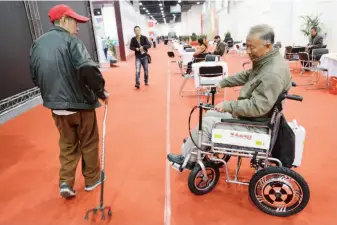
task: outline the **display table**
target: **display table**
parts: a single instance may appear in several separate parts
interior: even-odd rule
[[[221,65],[223,68],[224,75],[223,77],[219,76],[220,77],[215,77],[209,78],[201,77],[200,80],[202,84],[207,84],[209,85],[216,84],[225,77],[228,76],[228,67],[227,63],[223,61],[218,61],[220,62],[205,62],[193,63],[192,66],[192,70],[194,74],[195,87],[198,88],[199,86],[199,68],[203,66],[204,67],[210,66]]]
[[[328,75],[331,77],[337,77],[337,53],[328,53],[330,54],[325,54],[321,56],[320,62],[320,66],[324,67],[324,68],[328,69]]]

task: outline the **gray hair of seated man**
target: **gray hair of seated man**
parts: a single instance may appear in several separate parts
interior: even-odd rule
[[[262,25],[258,25],[251,27],[251,28],[248,34],[248,36],[254,35],[258,34],[260,39],[266,42],[266,43],[270,43],[272,46],[274,43],[274,41],[275,35],[272,27],[266,24],[260,24]]]

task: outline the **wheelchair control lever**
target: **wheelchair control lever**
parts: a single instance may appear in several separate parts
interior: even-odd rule
[[[201,107],[201,108],[209,110],[214,109],[214,106],[211,104],[200,104],[199,107]]]

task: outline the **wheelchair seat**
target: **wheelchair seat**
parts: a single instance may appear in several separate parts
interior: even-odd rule
[[[258,121],[248,120],[245,118],[241,118],[237,119],[221,119],[221,122],[224,123],[239,124],[244,125],[261,126],[266,127],[270,127],[271,123],[271,119],[268,118],[267,120]]]

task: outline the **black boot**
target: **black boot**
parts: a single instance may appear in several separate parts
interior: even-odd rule
[[[167,157],[167,159],[171,162],[175,164],[177,164],[181,166],[184,162],[185,159],[184,156],[180,155],[172,154],[168,154]],[[186,167],[184,168],[191,170],[194,168],[195,164],[195,162],[189,162],[191,161],[187,162]]]
[[[167,157],[167,159],[171,162],[181,165],[183,164],[185,158],[183,157],[185,156],[173,154],[168,154]]]

